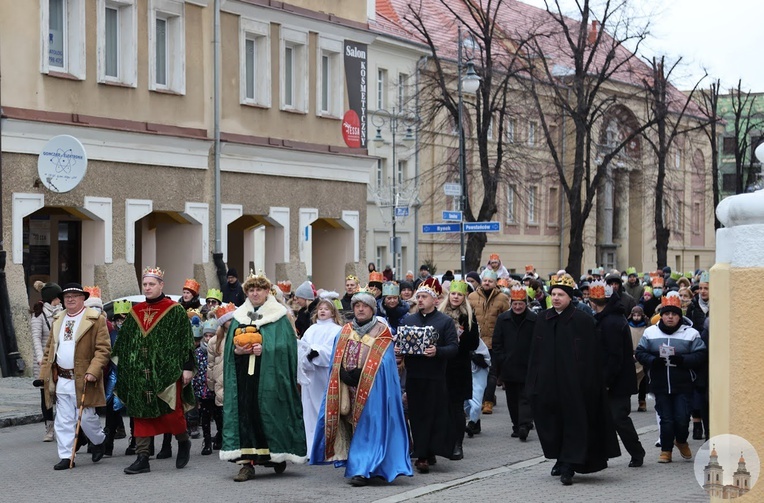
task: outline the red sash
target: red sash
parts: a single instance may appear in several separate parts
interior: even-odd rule
[[[176,302],[168,297],[166,297],[160,301],[152,304],[147,302],[143,302],[136,305],[132,308],[131,313],[137,322],[144,336],[156,325]]]
[[[334,446],[340,419],[340,384],[339,373],[346,347],[352,333],[352,326],[349,322],[342,329],[337,345],[332,365],[327,392],[325,411],[325,459],[332,459],[335,455]],[[377,336],[368,353],[356,391],[354,404],[351,414],[352,425],[355,428],[360,418],[372,387],[386,350],[392,342],[392,335],[386,326],[383,331]]]

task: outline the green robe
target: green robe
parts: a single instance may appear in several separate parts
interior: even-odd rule
[[[118,365],[118,378],[113,392],[127,405],[130,417],[143,418],[156,418],[169,413],[175,409],[176,401],[176,383],[182,377],[183,366],[188,360],[194,348],[194,342],[190,324],[185,310],[178,304],[171,305],[144,334],[137,316],[145,302],[135,306],[121,328],[112,352],[112,359]],[[183,387],[181,398],[185,412],[194,407],[195,401],[192,386]]]
[[[254,310],[248,300],[238,308],[231,323],[225,342],[224,361],[224,413],[223,440],[219,459],[230,461],[248,460],[278,463],[284,461],[302,463],[306,461],[307,451],[301,401],[297,386],[297,346],[295,332],[286,315],[286,309],[270,295],[267,300],[256,312],[261,315],[260,332],[263,337],[263,352],[257,359],[255,375],[248,376],[244,366],[247,356],[241,357],[238,374],[233,341],[236,329],[242,324],[246,325],[246,313]],[[240,387],[251,391],[252,395],[239,392],[239,378],[246,380]],[[257,437],[266,439],[259,445],[252,445]],[[240,415],[240,407],[245,408]]]

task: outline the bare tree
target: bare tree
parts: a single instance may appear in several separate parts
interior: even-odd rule
[[[720,199],[719,174],[719,157],[718,130],[717,126],[720,120],[719,111],[719,102],[720,82],[718,78],[716,81],[711,83],[708,89],[701,90],[698,101],[702,113],[706,119],[702,129],[709,141],[711,149],[711,161],[712,181],[713,203],[714,209],[718,206]],[[714,228],[718,229],[722,226],[714,210]]]
[[[576,277],[580,274],[584,248],[584,226],[593,208],[598,189],[607,176],[611,163],[655,122],[620,124],[620,131],[606,142],[598,132],[605,130],[608,113],[616,104],[634,99],[644,91],[631,87],[633,95],[629,96],[623,91],[640,80],[633,73],[646,70],[634,55],[647,35],[647,26],[635,26],[628,14],[625,1],[604,0],[595,4],[589,0],[576,0],[576,20],[564,15],[558,0],[545,2],[548,21],[540,24],[526,37],[527,79],[522,81],[532,98],[539,116],[546,142],[566,197],[570,220],[567,271]],[[572,139],[573,161],[571,167],[550,125],[548,106],[550,98],[558,115],[572,121]],[[612,82],[625,84],[619,92],[613,92]]]
[[[753,114],[756,96],[742,90],[742,81],[738,80],[737,87],[730,90],[734,143],[736,194],[743,193],[748,186],[755,180],[754,163],[753,157],[749,151],[751,144],[750,134],[760,128],[764,127],[764,118],[758,118]],[[749,161],[747,167],[745,161]]]

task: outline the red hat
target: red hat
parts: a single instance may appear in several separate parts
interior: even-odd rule
[[[432,276],[427,277],[423,282],[424,285],[428,286],[437,292],[438,296],[442,294],[442,288],[437,278]]]

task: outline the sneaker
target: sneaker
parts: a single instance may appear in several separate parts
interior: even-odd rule
[[[251,464],[243,465],[239,472],[233,479],[236,482],[242,482],[250,480],[255,478],[255,467]]]
[[[492,415],[493,403],[489,401],[484,401],[482,407],[482,414],[487,415]]]
[[[672,451],[661,451],[661,452],[658,459],[658,463],[671,463],[672,461]]]
[[[693,456],[690,446],[687,442],[683,443],[679,443],[675,441],[674,444],[678,449],[683,459],[687,460],[691,460]]]
[[[46,422],[46,432],[43,439],[43,442],[51,442],[55,440],[55,436],[54,423],[52,422]]]

